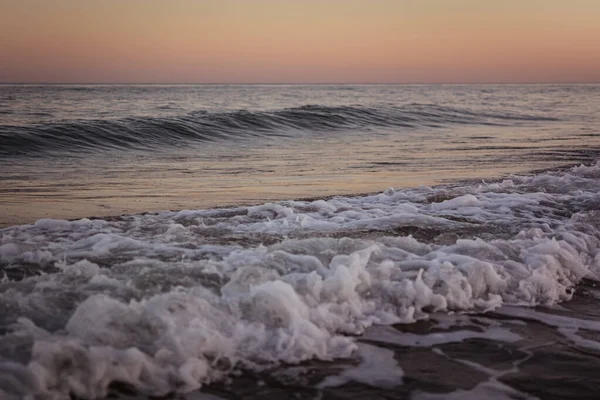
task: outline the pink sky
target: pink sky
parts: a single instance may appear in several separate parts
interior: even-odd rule
[[[94,82],[221,83],[234,82],[257,83],[396,82],[404,83],[472,82],[600,82],[600,0],[518,0],[283,0],[17,0],[0,3],[0,82]]]

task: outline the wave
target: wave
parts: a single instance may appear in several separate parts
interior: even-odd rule
[[[600,280],[600,164],[485,184],[393,190],[370,196],[311,201],[290,201],[229,209],[197,210],[126,216],[115,220],[41,220],[32,225],[16,226],[0,231],[0,265],[12,271],[38,269],[38,274],[23,278],[6,276],[0,283],[0,301],[5,310],[0,319],[0,370],[7,384],[0,387],[1,398],[103,398],[112,382],[122,382],[145,394],[159,396],[174,392],[186,392],[243,371],[263,372],[274,366],[351,357],[360,348],[354,336],[366,333],[366,339],[388,340],[385,331],[367,329],[426,319],[432,313],[493,310],[508,305],[521,308],[548,305],[571,300],[579,282]],[[577,333],[577,328],[600,332],[600,323],[553,316],[553,324],[565,328],[556,332],[583,349],[599,349],[594,336]],[[518,342],[520,331],[490,326],[488,330],[457,332],[460,337],[485,337]],[[395,334],[402,346],[425,346],[462,339],[440,334],[427,337],[434,342],[415,342],[413,334]]]
[[[526,121],[551,121],[556,119],[540,116],[523,114],[486,112],[427,104],[410,104],[403,106],[385,106],[381,107],[304,105],[300,107],[268,111],[237,111],[217,113],[198,111],[180,116],[160,117],[135,117],[116,120],[83,120],[22,126],[0,126],[0,155],[41,155],[59,152],[63,153],[117,149],[149,149],[167,146],[187,146],[195,142],[207,142],[257,136],[263,137],[292,135],[297,131],[320,132],[349,129],[370,129],[380,127],[400,128],[437,127],[455,124],[504,125]]]

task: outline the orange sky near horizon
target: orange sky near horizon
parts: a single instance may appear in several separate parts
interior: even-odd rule
[[[363,0],[0,0],[0,82],[138,83],[367,83],[574,82],[600,82],[600,1],[594,0]]]

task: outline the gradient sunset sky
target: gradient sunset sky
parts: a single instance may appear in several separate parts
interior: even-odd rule
[[[555,82],[600,82],[600,0],[211,0],[0,0],[0,82],[191,83],[323,83],[352,82],[362,83]]]

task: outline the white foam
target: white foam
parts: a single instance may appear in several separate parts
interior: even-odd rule
[[[261,370],[277,364],[350,357],[357,348],[352,335],[361,334],[374,325],[413,322],[430,314],[468,310],[486,311],[507,305],[526,306],[553,304],[571,299],[576,284],[583,278],[597,279],[600,268],[600,234],[597,215],[587,207],[600,201],[599,165],[562,174],[550,173],[487,185],[438,188],[424,187],[369,196],[305,202],[293,201],[225,210],[168,212],[128,217],[119,221],[46,221],[0,230],[0,262],[11,268],[58,267],[58,271],[17,281],[0,281],[0,300],[11,318],[26,317],[35,322],[15,325],[11,334],[30,338],[34,344],[29,365],[20,367],[30,378],[17,380],[32,393],[63,399],[71,392],[86,397],[102,396],[113,379],[128,383],[147,394],[188,391],[242,368]],[[464,330],[419,336],[403,335],[391,338],[378,328],[368,332],[383,343],[428,346],[480,337],[510,342],[520,338],[506,328],[491,325],[482,332]],[[571,340],[591,348],[596,343],[578,335],[561,321],[559,328]],[[576,329],[596,329],[587,322]],[[401,235],[409,227],[416,237]]]
[[[489,327],[482,331],[466,330],[458,330],[447,332],[440,332],[425,334],[401,333],[397,330],[384,326],[378,326],[370,329],[365,333],[364,338],[377,343],[386,344],[391,344],[410,347],[430,347],[450,343],[456,343],[471,339],[482,339],[506,342],[510,343],[520,341],[522,337],[506,328],[494,327]]]
[[[462,208],[473,207],[477,208],[483,205],[482,201],[481,201],[471,194],[468,194],[451,199],[442,201],[441,203],[432,203],[431,208],[436,211],[441,211],[451,209],[457,209]]]
[[[329,376],[316,386],[319,388],[334,387],[343,385],[349,382],[357,382],[376,387],[388,389],[401,385],[404,374],[394,357],[394,352],[390,350],[374,346],[361,343],[358,349],[359,364],[344,370],[336,376]]]
[[[564,316],[534,311],[527,309],[519,309],[512,307],[504,307],[496,311],[500,314],[518,318],[535,320],[550,326],[556,327],[558,332],[562,334],[567,339],[574,343],[576,346],[593,350],[600,351],[600,342],[593,340],[587,339],[576,333],[582,330],[596,332],[600,332],[600,321],[586,320]]]
[[[436,354],[449,358],[454,361],[464,365],[488,376],[488,379],[477,384],[476,386],[469,390],[459,389],[453,392],[440,394],[441,393],[425,393],[417,390],[411,397],[411,399],[418,400],[460,400],[464,399],[471,400],[487,399],[500,400],[513,400],[517,399],[536,400],[537,398],[517,390],[501,382],[499,379],[506,374],[518,372],[519,365],[528,360],[532,355],[525,351],[525,357],[519,360],[513,361],[512,367],[505,370],[496,370],[482,365],[472,361],[461,359],[452,359],[439,349],[433,349]]]
[[[84,277],[90,279],[98,275],[100,271],[99,266],[84,259],[70,265],[66,265],[56,264],[62,270],[65,275],[80,277]]]
[[[495,379],[491,379],[480,383],[470,390],[465,390],[461,389],[448,393],[428,393],[418,392],[411,396],[411,400],[479,400],[483,399],[498,400],[535,400],[537,398],[518,391]]]

